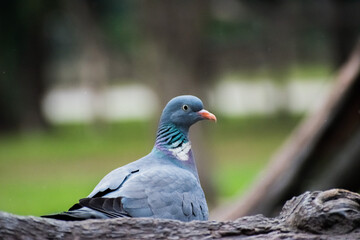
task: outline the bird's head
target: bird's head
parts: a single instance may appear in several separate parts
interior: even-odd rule
[[[216,121],[215,115],[209,112],[203,108],[203,104],[201,100],[195,96],[187,95],[182,95],[184,96],[179,96],[172,99],[168,102],[163,111],[160,121],[161,124],[173,124],[181,128],[187,129],[193,124],[201,120],[211,120]]]

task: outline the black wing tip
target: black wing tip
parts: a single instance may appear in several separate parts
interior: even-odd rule
[[[79,200],[79,204],[84,207],[87,207],[105,214],[107,217],[111,218],[128,217],[132,217],[129,213],[124,210],[121,200],[124,197],[111,198],[94,197],[90,198],[83,198]]]
[[[82,207],[85,206],[87,206],[91,200],[95,198],[95,197],[91,198],[81,198],[79,201],[78,205]]]
[[[74,204],[71,208],[70,207],[68,211],[78,210],[79,209],[83,207],[78,203]]]

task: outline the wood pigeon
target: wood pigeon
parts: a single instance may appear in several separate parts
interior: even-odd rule
[[[68,211],[56,214],[41,216],[43,217],[66,220],[102,219],[124,217],[147,217],[167,219],[174,219],[182,221],[203,220],[208,220],[208,209],[204,193],[200,183],[197,170],[188,135],[189,127],[200,120],[211,120],[216,121],[215,115],[204,109],[202,101],[197,97],[189,95],[177,96],[169,101],[162,112],[153,149],[149,154],[142,158],[112,171],[103,178],[89,195],[70,208]]]

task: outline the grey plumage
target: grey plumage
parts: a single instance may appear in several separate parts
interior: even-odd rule
[[[180,221],[203,220],[208,220],[208,209],[204,193],[200,184],[188,136],[189,127],[194,123],[200,120],[207,119],[216,120],[215,116],[203,109],[201,100],[193,96],[180,96],[170,101],[164,109],[159,125],[156,144],[150,154],[136,161],[114,170],[105,176],[88,196],[77,203],[64,213],[42,216],[52,218],[66,220],[80,220],[94,218],[139,217],[149,217],[182,220]]]

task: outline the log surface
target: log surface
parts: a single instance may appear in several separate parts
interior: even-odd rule
[[[18,216],[0,211],[0,239],[165,239],[281,239],[360,239],[360,195],[342,189],[333,189],[322,192],[318,191],[305,193],[288,201],[284,206],[279,216],[274,218],[267,218],[262,215],[243,217],[233,221],[203,221],[183,222],[170,220],[143,218],[123,218],[103,220],[65,221],[29,216]]]

